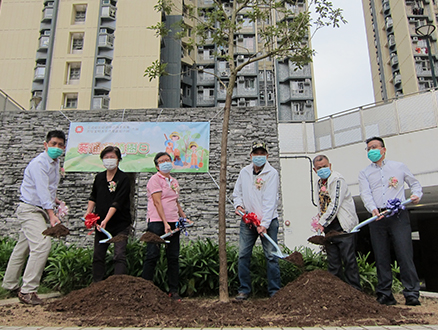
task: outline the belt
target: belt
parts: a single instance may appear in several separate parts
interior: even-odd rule
[[[39,206],[28,203],[24,201],[20,200],[20,202],[30,206],[36,207],[41,209],[42,210],[43,210],[42,206]]]

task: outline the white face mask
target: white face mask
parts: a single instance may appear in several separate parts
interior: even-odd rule
[[[118,159],[112,158],[102,159],[103,165],[107,170],[112,170],[116,168],[118,164]]]

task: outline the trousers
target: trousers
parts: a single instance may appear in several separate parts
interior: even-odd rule
[[[4,277],[2,287],[8,290],[14,290],[19,288],[20,284],[20,277],[24,266],[27,261],[22,280],[21,292],[25,294],[28,293],[37,292],[40,282],[51,248],[51,239],[41,234],[48,227],[47,222],[49,219],[48,214],[42,209],[38,207],[21,202],[17,209],[16,214],[21,227],[18,240],[10,257]]]

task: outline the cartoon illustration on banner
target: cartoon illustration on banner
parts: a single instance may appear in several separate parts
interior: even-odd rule
[[[101,151],[108,145],[113,145],[120,148],[123,160],[120,164],[120,168],[126,172],[157,172],[152,158],[159,152],[166,151],[172,158],[174,172],[208,172],[209,158],[209,146],[210,124],[206,122],[161,122],[157,123],[145,122],[115,122],[111,123],[91,122],[70,123],[64,168],[66,172],[95,172],[104,170],[99,156]]]

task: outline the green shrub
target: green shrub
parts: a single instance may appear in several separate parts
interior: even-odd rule
[[[16,241],[11,238],[7,237],[0,237],[0,281],[2,281],[4,276],[9,258],[13,250],[16,243]]]
[[[47,286],[55,290],[65,293],[88,286],[92,280],[92,258],[93,250],[89,248],[79,248],[74,245],[68,246],[60,242],[52,244],[52,249],[48,258],[48,262],[45,269],[42,283]]]

